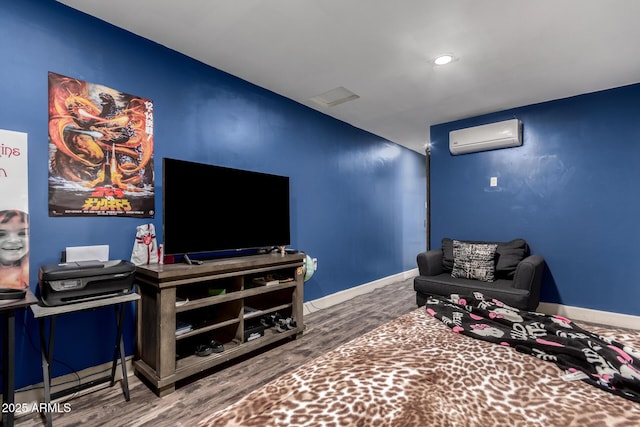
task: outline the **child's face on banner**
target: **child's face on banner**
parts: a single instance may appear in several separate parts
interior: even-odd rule
[[[0,263],[5,264],[14,263],[21,260],[28,252],[29,248],[28,237],[28,225],[25,221],[23,215],[13,215],[0,218]]]

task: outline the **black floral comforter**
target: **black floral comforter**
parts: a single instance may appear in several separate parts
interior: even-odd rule
[[[426,303],[427,312],[447,325],[455,332],[472,337],[502,345],[547,361],[553,362],[559,367],[593,385],[636,402],[640,402],[640,352],[612,339],[589,332],[568,319],[563,317],[519,310],[494,299],[486,299],[480,292],[472,295],[452,295],[451,299],[438,296],[431,296]]]

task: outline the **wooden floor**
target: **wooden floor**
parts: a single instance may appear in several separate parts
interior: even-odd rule
[[[201,377],[180,385],[173,394],[159,398],[135,376],[129,376],[130,402],[125,402],[119,382],[112,388],[106,388],[69,400],[70,412],[53,415],[53,425],[57,427],[70,426],[191,426],[204,415],[226,407],[251,391],[314,358],[378,326],[417,308],[411,279],[388,285],[340,304],[311,313],[304,318],[306,328],[302,337],[257,353],[248,358],[209,372]],[[16,419],[15,426],[45,426],[44,418],[38,413]]]

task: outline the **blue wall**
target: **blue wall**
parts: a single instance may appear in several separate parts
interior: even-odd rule
[[[426,246],[424,233],[425,173],[424,156],[339,121],[136,36],[75,11],[52,0],[7,0],[0,2],[0,83],[0,128],[29,133],[29,198],[31,221],[31,289],[36,291],[38,266],[59,261],[60,251],[67,246],[109,244],[111,259],[129,259],[137,225],[151,221],[128,218],[48,218],[47,72],[51,71],[151,99],[154,103],[156,211],[154,222],[161,242],[161,157],[170,157],[291,176],[292,245],[319,259],[319,270],[305,286],[305,300],[315,299],[380,278],[415,268],[415,255]],[[108,310],[63,316],[59,320],[53,372],[55,376],[109,361],[112,350],[112,312]],[[17,387],[42,381],[36,323],[28,310],[17,321]],[[132,306],[127,314],[126,354],[133,354],[134,314]]]
[[[438,248],[443,237],[466,239],[507,240],[523,236],[530,244],[533,252],[541,254],[548,264],[542,291],[542,301],[611,312],[640,315],[640,289],[637,278],[640,206],[640,84],[553,101],[439,125],[431,127],[432,158],[431,165],[432,247]],[[448,131],[512,118],[519,118],[523,123],[524,142],[521,147],[453,156],[448,151]],[[490,187],[490,177],[498,177],[498,187]]]

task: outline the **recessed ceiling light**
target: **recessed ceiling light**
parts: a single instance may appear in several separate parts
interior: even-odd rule
[[[437,57],[433,60],[434,64],[437,65],[444,65],[448,64],[454,60],[454,59],[453,55],[449,54],[445,54]]]

